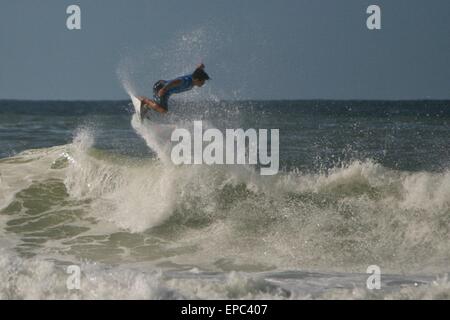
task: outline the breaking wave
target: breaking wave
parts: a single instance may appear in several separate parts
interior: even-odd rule
[[[33,230],[43,226],[36,217],[49,220],[51,231],[68,226],[61,223],[50,223],[52,219],[63,219],[54,212],[66,211],[67,217],[81,232],[72,234],[74,243],[80,240],[86,227],[92,232],[123,232],[148,237],[146,246],[156,239],[174,251],[169,255],[172,262],[228,270],[247,270],[300,269],[311,268],[315,269],[355,271],[374,263],[394,272],[443,271],[447,268],[450,256],[448,236],[450,223],[450,172],[404,172],[386,168],[370,160],[353,162],[324,172],[312,173],[296,171],[284,172],[272,177],[264,177],[246,166],[175,166],[155,158],[139,159],[116,155],[93,148],[94,136],[90,130],[80,130],[70,145],[24,152],[14,157],[1,160],[2,176],[2,211],[15,219],[7,222],[6,229],[17,233],[43,231]],[[31,213],[35,216],[33,221],[25,220]],[[164,253],[157,258],[169,258]],[[153,250],[162,250],[158,244]]]

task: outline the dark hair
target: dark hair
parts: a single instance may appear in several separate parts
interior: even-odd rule
[[[194,79],[201,80],[209,80],[210,78],[208,74],[201,68],[197,68],[192,75],[193,80]]]

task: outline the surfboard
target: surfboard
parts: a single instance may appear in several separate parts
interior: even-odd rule
[[[149,99],[146,97],[137,97],[133,95],[130,95],[130,97],[134,107],[136,113],[142,121],[148,113],[149,109],[149,108],[144,105],[143,104],[142,108],[146,108],[146,110],[143,115],[141,112],[141,102],[144,102],[145,105],[147,100],[148,103]]]
[[[139,115],[140,113],[140,107],[141,101],[135,96],[130,94],[130,97],[136,113]]]
[[[153,100],[150,99],[144,96],[137,97],[133,95],[130,94],[131,100],[132,100],[135,111],[139,116],[141,120],[142,120],[147,117],[148,119],[149,111],[152,110],[152,109],[159,112],[160,113],[166,113],[167,111],[168,110],[162,107]],[[141,109],[141,105],[142,103],[142,107]]]

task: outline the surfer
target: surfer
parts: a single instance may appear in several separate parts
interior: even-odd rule
[[[172,80],[160,80],[155,83],[153,87],[153,100],[145,97],[138,97],[141,102],[140,109],[140,114],[142,120],[149,109],[151,108],[161,113],[166,113],[168,110],[168,100],[171,95],[191,90],[195,86],[202,87],[206,80],[210,80],[209,75],[204,70],[205,67],[203,63],[198,65],[194,72],[188,75],[182,76]]]

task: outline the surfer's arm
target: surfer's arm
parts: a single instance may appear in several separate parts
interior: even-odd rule
[[[169,90],[178,86],[182,84],[182,80],[180,79],[174,79],[176,80],[169,81],[164,87],[159,90],[158,94],[160,97],[164,96],[167,92]]]

